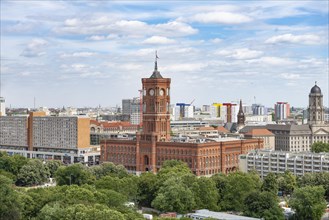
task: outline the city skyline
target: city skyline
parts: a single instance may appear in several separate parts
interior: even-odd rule
[[[7,106],[20,107],[33,107],[35,97],[37,107],[42,106],[56,107],[65,106],[110,106],[121,105],[121,99],[138,97],[142,78],[151,76],[154,66],[155,50],[160,58],[158,62],[159,70],[164,77],[172,79],[171,103],[182,102],[188,103],[195,99],[194,104],[198,106],[215,102],[230,102],[242,99],[244,103],[251,104],[256,102],[272,108],[277,101],[285,101],[296,107],[306,107],[308,103],[308,95],[315,81],[321,88],[324,99],[324,105],[328,106],[328,1],[215,1],[203,2],[165,1],[155,2],[139,1],[135,2],[85,1],[70,2],[66,1],[1,1],[1,95],[5,97]]]

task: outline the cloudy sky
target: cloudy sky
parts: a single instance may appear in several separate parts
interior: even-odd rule
[[[110,106],[121,105],[121,99],[136,97],[141,86],[141,78],[151,76],[154,66],[154,54],[157,49],[159,58],[158,64],[161,75],[172,79],[171,102],[190,102],[194,99],[196,105],[235,101],[241,98],[245,104],[260,103],[270,107],[277,101],[288,101],[293,106],[307,107],[308,103],[308,93],[316,80],[325,97],[325,105],[328,105],[328,0],[300,1],[176,1],[126,1],[61,1],[1,0],[1,52],[2,94],[6,99],[6,105],[14,107],[32,107],[35,96],[37,106],[59,107],[64,106],[82,107],[87,106]]]

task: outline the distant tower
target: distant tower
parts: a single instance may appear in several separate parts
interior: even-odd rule
[[[5,99],[2,97],[0,97],[0,116],[5,116],[6,115],[5,108]]]
[[[309,102],[308,113],[309,111],[308,119],[308,123],[312,125],[313,124],[324,124],[324,116],[323,97],[320,87],[317,86],[315,81],[315,84],[311,89],[309,96]]]
[[[237,117],[238,127],[240,128],[244,126],[245,124],[245,116],[243,110],[242,104],[242,100],[240,98],[240,102],[239,111]]]

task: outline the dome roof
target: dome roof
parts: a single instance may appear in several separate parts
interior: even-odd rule
[[[311,93],[321,93],[321,91],[320,87],[319,87],[315,84],[312,88],[310,92]]]

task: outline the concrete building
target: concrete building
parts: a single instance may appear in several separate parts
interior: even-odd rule
[[[141,116],[141,111],[140,113],[141,107],[141,105],[140,98],[136,97],[132,99],[123,99],[122,102],[122,111],[123,115],[129,115],[130,117],[130,122],[137,125],[140,124]]]
[[[155,173],[160,169],[164,161],[173,159],[185,161],[195,175],[199,176],[204,175],[212,175],[220,172],[225,173],[231,172],[237,169],[239,155],[247,152],[250,150],[263,148],[263,140],[259,139],[240,140],[223,140],[217,141],[201,139],[193,139],[191,142],[186,139],[172,139],[170,128],[170,87],[171,79],[162,77],[157,67],[157,61],[156,59],[154,71],[150,77],[142,79],[143,97],[143,120],[142,131],[136,133],[136,139],[107,139],[101,141],[101,160],[123,165],[129,170],[136,173],[151,171]]]
[[[258,104],[254,104],[252,107],[253,116],[254,115],[266,115],[267,113],[267,108],[266,110],[265,106]]]
[[[4,97],[0,97],[0,116],[5,116],[6,114],[5,101]]]
[[[260,174],[261,178],[265,177],[269,173],[283,173],[287,170],[292,172],[295,176],[302,176],[306,173],[325,172],[329,172],[329,153],[321,153],[299,152],[290,152],[267,150],[256,150],[254,151],[250,151],[248,154],[239,156],[239,167],[242,172],[249,172],[255,170]]]
[[[312,141],[312,133],[310,129],[309,125],[301,125],[289,124],[285,125],[281,124],[269,124],[265,127],[275,135],[275,150],[292,151],[298,151],[296,152],[305,151],[310,151],[310,147],[313,142]]]
[[[289,103],[285,102],[277,102],[274,107],[275,113],[275,120],[278,121],[288,118],[290,114],[290,107]]]
[[[254,123],[260,123],[264,122],[265,124],[273,122],[272,121],[272,116],[270,115],[246,115],[246,122],[247,124]]]
[[[0,150],[8,152],[10,154],[18,153],[29,158],[54,159],[58,159],[67,163],[71,163],[80,161],[80,151],[86,152],[90,147],[90,137],[89,118],[73,116],[71,117],[56,117],[46,116],[44,112],[30,112],[28,116],[0,116]]]
[[[195,213],[189,213],[185,215],[185,216],[194,220],[198,220],[209,219],[209,218],[219,220],[261,220],[258,218],[248,217],[237,215],[230,214],[223,212],[218,212],[210,211],[206,209],[201,209],[203,210],[196,210]]]
[[[194,106],[185,106],[184,109],[183,119],[181,116],[181,107],[179,106],[174,106],[172,109],[172,119],[176,121],[189,118],[194,118]]]

